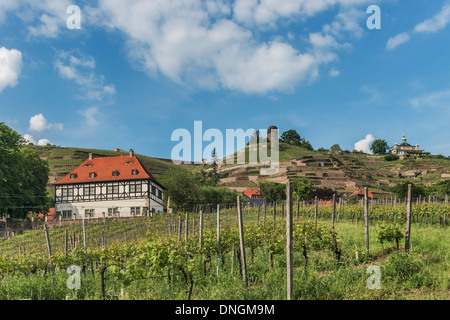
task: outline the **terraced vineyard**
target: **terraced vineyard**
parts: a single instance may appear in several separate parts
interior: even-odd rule
[[[246,164],[242,165],[234,164],[226,164],[220,165],[218,170],[221,175],[221,185],[240,191],[258,186],[259,182],[270,181],[285,183],[289,180],[305,178],[312,180],[317,187],[334,189],[340,194],[349,194],[360,188],[369,187],[376,198],[391,195],[387,188],[408,181],[417,184],[432,185],[446,179],[450,179],[450,159],[437,159],[423,158],[399,160],[390,162],[385,160],[383,156],[341,152],[337,153],[310,151],[296,146],[280,143],[280,166],[277,174],[270,176],[259,175],[259,171],[262,166]],[[244,151],[248,162],[248,147]]]

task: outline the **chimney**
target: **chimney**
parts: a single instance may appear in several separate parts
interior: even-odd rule
[[[129,154],[130,157],[133,157],[134,156],[134,152],[133,149],[130,149]]]
[[[93,154],[91,151],[89,154],[89,160],[92,160],[93,158]]]

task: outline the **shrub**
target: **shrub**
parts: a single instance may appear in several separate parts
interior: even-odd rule
[[[399,159],[399,157],[391,153],[387,155],[383,158],[387,161],[395,161]]]

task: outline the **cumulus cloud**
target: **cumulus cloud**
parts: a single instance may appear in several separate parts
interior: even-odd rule
[[[48,139],[42,138],[44,139],[39,139],[37,143],[35,139],[32,135],[28,134],[26,134],[23,136],[26,142],[35,145],[44,146],[48,144],[52,144],[50,140]]]
[[[362,29],[358,24],[365,11],[352,10],[352,6],[366,3],[366,0],[301,0],[267,1],[245,0],[228,1],[224,0],[156,1],[133,0],[125,2],[119,0],[101,1],[97,8],[85,8],[87,19],[93,23],[100,24],[110,30],[119,30],[127,36],[127,47],[130,59],[139,69],[143,70],[153,77],[161,74],[178,83],[215,90],[221,88],[249,93],[266,93],[272,91],[289,91],[300,83],[316,79],[321,65],[336,60],[336,55],[333,51],[346,47],[346,43],[340,43],[345,34],[361,35]],[[258,35],[270,28],[276,30],[279,26],[281,19],[285,23],[310,17],[317,13],[336,7],[339,4],[342,8],[334,21],[322,33],[312,32],[307,47],[299,48],[282,40],[280,35],[272,37],[270,41],[260,39]]]
[[[94,7],[86,5],[83,9],[83,25],[94,25],[114,32],[119,31],[125,35],[125,45],[130,59],[135,66],[152,76],[162,75],[180,84],[214,90],[221,88],[249,93],[266,93],[272,91],[289,91],[299,84],[317,79],[321,66],[337,60],[337,51],[350,45],[344,41],[346,37],[361,38],[363,33],[361,21],[365,16],[362,6],[372,1],[366,0],[285,0],[281,1],[265,0],[164,0],[99,0]],[[56,59],[55,67],[61,77],[74,81],[80,86],[80,99],[99,100],[113,96],[115,92],[114,85],[105,83],[104,77],[95,73],[95,61],[87,57],[69,53]],[[26,6],[31,13],[29,32],[33,36],[56,37],[60,34],[67,15],[68,0],[57,1],[47,0],[42,1],[22,0],[18,6],[11,0],[4,0],[8,3],[7,10],[15,8],[14,12],[20,12],[20,6]],[[290,35],[286,41],[276,31],[286,25],[306,20],[317,14],[338,8],[338,12],[332,22],[306,36],[306,45],[302,47],[291,39],[305,39],[302,35]],[[267,41],[266,30],[273,35]]]
[[[4,47],[0,47],[0,93],[7,87],[15,87],[18,83],[18,79],[20,75],[22,66],[22,54],[19,50],[13,49],[8,49]]]
[[[365,138],[361,140],[360,140],[354,144],[354,149],[357,151],[361,151],[368,154],[371,154],[370,146],[371,144],[375,139],[373,135],[371,134],[367,134]]]
[[[75,81],[79,88],[81,93],[78,97],[84,100],[98,100],[98,101],[110,98],[115,95],[116,92],[114,84],[105,84],[105,79],[103,75],[99,75],[95,73],[95,61],[93,57],[84,55],[78,51],[71,52],[63,51],[59,51],[54,66],[61,78]]]
[[[33,136],[29,134],[25,134],[23,137],[27,143],[30,143],[35,145],[36,143],[36,141]]]
[[[63,129],[63,124],[61,123],[48,123],[46,118],[44,117],[42,113],[41,113],[31,117],[29,121],[29,129],[30,131],[41,132],[47,129],[54,128],[61,130]]]
[[[44,146],[48,144],[52,144],[50,140],[46,139],[39,139],[38,144],[40,146]]]

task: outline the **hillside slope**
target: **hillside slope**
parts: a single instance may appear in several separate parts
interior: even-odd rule
[[[338,152],[340,153],[309,151],[296,146],[280,143],[280,167],[277,174],[270,176],[264,176],[260,174],[260,165],[250,165],[224,164],[220,165],[218,171],[221,177],[220,184],[238,191],[250,188],[257,188],[260,181],[270,181],[285,183],[289,180],[305,178],[311,179],[317,187],[334,189],[341,194],[348,194],[360,188],[369,187],[374,194],[380,197],[389,193],[386,188],[406,181],[426,185],[432,185],[444,179],[450,179],[450,160],[444,159],[421,158],[392,161],[386,161],[383,156],[379,156],[356,153]],[[248,162],[248,148],[245,152]]]
[[[280,167],[277,174],[269,176],[260,175],[261,165],[242,164],[225,164],[219,165],[218,172],[220,176],[219,186],[223,186],[239,191],[246,189],[257,188],[261,181],[271,181],[285,183],[290,179],[296,179],[307,178],[313,181],[316,186],[322,188],[331,188],[342,194],[347,194],[366,186],[377,196],[387,195],[386,187],[409,181],[426,185],[432,185],[444,179],[450,179],[450,160],[424,158],[399,160],[390,162],[385,160],[383,156],[377,156],[355,153],[339,153],[308,151],[303,148],[287,144],[280,143]],[[75,148],[65,148],[53,146],[29,146],[43,159],[48,161],[50,169],[48,189],[52,189],[52,184],[67,174],[88,158],[90,151],[95,157],[116,156],[129,153],[106,150]],[[170,168],[176,166],[171,160],[155,158],[144,155],[136,154],[145,167],[158,179]],[[182,165],[186,168],[197,170],[211,170],[211,165]],[[246,154],[246,162],[248,162],[248,148],[240,151]],[[232,156],[236,159],[238,152]]]

